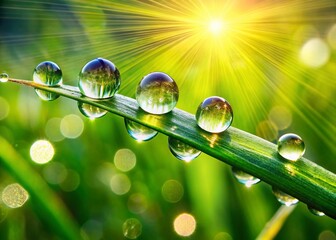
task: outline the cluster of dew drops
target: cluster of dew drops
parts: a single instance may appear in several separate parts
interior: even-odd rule
[[[140,108],[151,114],[165,114],[173,110],[177,103],[179,96],[179,91],[176,82],[168,75],[162,72],[152,72],[142,78],[137,87],[136,92],[136,99]],[[113,97],[115,93],[119,90],[121,82],[120,74],[117,68],[111,61],[101,58],[97,58],[88,62],[80,71],[78,85],[80,91],[84,96],[95,99],[105,99]],[[219,133],[223,132],[229,128],[233,120],[233,112],[230,103],[222,97],[212,96],[205,99],[198,107],[195,115],[198,126],[205,131],[212,133]],[[290,133],[284,135],[279,138],[277,148],[278,152],[285,160],[296,161],[302,157],[305,151],[305,145],[302,139],[296,134]],[[62,82],[62,72],[60,68],[56,63],[49,61],[44,61],[38,65],[34,70],[33,77],[33,81],[40,84],[48,86],[59,86]],[[189,162],[199,156],[201,152],[179,140],[168,136],[168,143],[171,153],[177,158],[186,162]],[[139,141],[147,141],[155,137],[158,132],[143,125],[125,118],[124,120],[127,131],[131,137]],[[83,115],[92,119],[101,117],[105,115],[107,111],[86,103],[79,102],[78,105],[80,111]],[[232,166],[232,173],[239,183],[243,184],[248,187],[260,182],[260,179]],[[273,193],[279,202],[287,206],[295,205],[299,200],[273,187]],[[47,101],[51,101],[59,98],[58,94],[36,89],[36,92],[40,98]],[[8,75],[3,72],[0,76],[0,82],[8,82]],[[323,216],[324,213],[308,207],[311,212],[318,216]]]

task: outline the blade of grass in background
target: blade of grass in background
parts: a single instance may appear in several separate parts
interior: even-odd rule
[[[6,140],[0,137],[0,160],[1,166],[7,170],[29,193],[30,201],[34,201],[34,205],[39,207],[34,211],[39,215],[43,214],[42,219],[47,222],[55,234],[61,234],[62,239],[81,239],[79,232],[79,228],[72,218],[66,207],[57,195],[53,193],[47,184],[43,179],[15,150]]]

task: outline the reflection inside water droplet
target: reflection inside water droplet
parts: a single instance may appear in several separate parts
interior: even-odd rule
[[[198,150],[179,140],[169,137],[168,140],[169,148],[172,154],[177,158],[186,162],[190,162],[201,154],[201,151]]]
[[[224,99],[220,97],[214,96],[206,99],[200,104],[195,115],[198,126],[207,131],[213,133],[219,133],[224,131],[231,125],[233,118],[233,112],[230,104]]]
[[[0,82],[4,82],[3,83],[8,81],[9,79],[9,75],[6,73],[1,73],[0,76]]]
[[[97,58],[87,63],[85,66],[84,66],[79,74],[79,81],[78,85],[80,90],[82,94],[88,97],[98,99],[110,98],[119,90],[121,81],[120,74],[118,70],[114,64],[110,61],[102,58]]]
[[[280,155],[284,158],[288,160],[295,161],[302,157],[305,151],[305,145],[303,141],[300,136],[297,135],[292,133],[288,133],[290,134],[285,134],[279,138],[278,143],[278,151]]]
[[[86,117],[91,118],[89,119],[94,119],[102,117],[105,115],[106,115],[107,111],[98,107],[94,106],[93,105],[81,102],[78,102],[78,107],[80,112]]]
[[[232,167],[232,172],[234,176],[238,181],[239,183],[243,184],[247,187],[250,187],[255,184],[260,182],[260,179],[257,178],[241,170],[234,167]]]
[[[280,203],[285,205],[288,206],[294,205],[298,203],[299,201],[299,200],[287,194],[280,190],[273,187],[272,190],[274,195]]]
[[[34,70],[33,76],[33,80],[34,82],[48,86],[55,86],[61,83],[62,81],[62,72],[60,68],[56,63],[49,61],[44,61],[37,65],[37,66]]]
[[[36,94],[38,95],[41,100],[46,101],[52,101],[58,98],[60,95],[57,94],[52,92],[44,91],[46,90],[35,89]]]
[[[136,93],[136,99],[140,107],[145,111],[154,114],[162,114],[170,112],[174,108],[178,101],[179,93],[178,86],[172,78],[166,74],[161,72],[154,72],[145,76],[140,82],[137,88]]]
[[[324,215],[326,214],[321,211],[315,209],[308,206],[309,211],[313,214],[317,216],[326,216]]]
[[[126,129],[130,136],[136,140],[139,141],[147,141],[155,137],[158,133],[158,132],[154,130],[143,125],[125,118],[124,120]]]

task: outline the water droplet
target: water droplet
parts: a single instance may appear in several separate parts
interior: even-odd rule
[[[201,154],[201,151],[198,150],[190,146],[179,140],[169,137],[168,140],[169,148],[172,154],[177,158],[184,161],[189,162],[197,157]]]
[[[288,206],[294,205],[298,203],[299,201],[299,200],[285,193],[278,189],[274,188],[272,190],[274,195],[280,203],[285,205]]]
[[[88,97],[98,99],[109,98],[113,96],[119,90],[121,81],[120,74],[118,70],[114,64],[108,60],[101,58],[97,58],[87,63],[85,66],[84,66],[79,74],[79,81],[78,85],[80,90],[82,94]]]
[[[136,95],[136,99],[140,107],[145,111],[154,114],[162,114],[170,112],[176,105],[178,100],[179,94],[178,86],[172,78],[166,74],[161,72],[154,72],[145,76],[140,82],[137,88]]]
[[[290,134],[285,134],[279,138],[278,143],[278,151],[281,156],[286,159],[293,161],[295,161],[302,157],[305,151],[305,145],[303,141],[300,136],[297,135],[292,133],[288,133]]]
[[[19,184],[18,183],[14,183],[7,186],[6,187],[3,191],[1,197],[4,204],[11,208],[18,208],[24,205],[24,203],[28,200],[29,196],[28,192]]]
[[[231,124],[233,120],[233,112],[230,104],[225,99],[216,96],[212,96],[204,100],[199,106],[196,113],[196,120],[198,125],[203,129],[209,132],[214,133],[219,133],[225,131]]]
[[[155,137],[158,133],[158,132],[154,130],[143,125],[125,118],[124,120],[125,122],[126,129],[130,136],[136,140],[139,141],[147,141]]]
[[[260,179],[257,178],[241,170],[234,167],[232,167],[232,172],[235,178],[237,179],[239,183],[243,184],[247,187],[250,187],[255,184],[260,182]]]
[[[58,98],[61,95],[59,95],[55,93],[42,90],[38,89],[35,89],[36,94],[40,97],[39,98],[43,100],[44,101],[52,101]]]
[[[37,65],[37,66],[34,70],[33,76],[33,80],[34,82],[48,86],[55,86],[61,83],[62,81],[62,72],[60,68],[56,63],[49,61],[44,61]]]
[[[1,73],[0,76],[0,82],[7,82],[9,78],[9,77],[7,73]]]
[[[94,119],[102,117],[105,115],[106,115],[107,111],[98,107],[94,106],[93,105],[81,102],[78,102],[78,107],[80,112],[85,116],[91,119]]]
[[[141,235],[142,231],[142,225],[139,220],[138,220],[134,218],[129,218],[131,219],[128,219],[124,222],[122,227],[123,233],[124,236],[129,239],[135,239],[139,237]]]
[[[325,216],[325,213],[322,212],[318,210],[312,208],[308,206],[309,211],[313,214],[317,216]]]

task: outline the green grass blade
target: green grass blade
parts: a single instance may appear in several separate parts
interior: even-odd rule
[[[96,106],[154,129],[166,135],[179,139],[192,146],[211,156],[251,174],[259,178],[265,182],[297,198],[311,207],[321,211],[332,218],[336,219],[336,175],[329,171],[319,166],[305,158],[295,162],[284,160],[277,152],[276,145],[258,137],[233,127],[222,133],[218,134],[212,134],[204,131],[197,126],[194,115],[178,109],[164,115],[153,115],[145,112],[139,108],[137,102],[133,99],[122,95],[116,94],[113,98],[106,100],[95,100],[82,96],[76,87],[66,85],[55,87],[42,86],[31,81],[10,79],[10,81],[26,85],[43,90],[56,93],[65,97]]]
[[[60,234],[63,239],[80,239],[79,228],[74,221],[61,200],[50,189],[46,183],[42,178],[15,150],[6,140],[0,137],[0,160],[1,166],[7,170],[28,192],[30,197],[30,201],[34,201],[34,206],[39,206],[35,210],[38,216],[42,211],[44,217],[44,221],[49,223],[49,225],[55,234]]]

